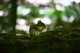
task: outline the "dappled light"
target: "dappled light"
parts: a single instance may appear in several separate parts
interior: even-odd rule
[[[23,19],[17,19],[17,23],[16,28],[18,30],[22,30],[26,32],[26,33],[30,33],[27,31],[29,31],[29,27],[30,26],[26,25],[27,21]]]
[[[73,25],[75,20],[75,22],[79,22],[79,7],[78,3],[80,2],[79,0],[42,0],[44,1],[40,0],[23,0],[25,1],[18,0],[17,2],[17,6],[18,5],[16,10],[17,10],[16,14],[17,13],[16,23],[17,21],[16,30],[18,30],[19,29],[25,31],[26,33],[30,33],[27,31],[29,31],[29,27],[33,24],[38,24],[36,23],[40,20],[48,26],[49,27],[45,30],[51,30],[51,28],[56,28],[59,24],[65,27],[66,26],[65,23],[66,21],[66,24],[71,23],[71,25]],[[0,18],[4,18],[3,20],[2,21],[7,24],[9,23],[10,25],[11,20],[10,22],[11,17],[10,19],[11,15],[10,17],[11,12],[9,12],[10,10],[9,9],[11,8],[11,4],[9,2],[9,4],[7,3],[11,0],[7,0],[5,1],[0,1],[4,3],[2,3],[0,9],[1,7],[0,14]],[[10,28],[11,29],[7,30],[9,28],[5,29],[0,29],[3,30],[8,31],[12,29],[13,28],[9,26]],[[0,27],[3,28],[2,26],[2,22],[1,21]],[[24,19],[22,21],[18,19]],[[6,3],[6,5],[2,5],[5,3]],[[79,25],[76,25],[77,28]],[[5,18],[3,17],[7,17]],[[14,14],[13,15],[14,17]],[[21,29],[22,28],[24,29]]]
[[[71,3],[70,4],[69,0],[54,0],[54,3],[59,3],[63,6],[69,6]]]
[[[3,16],[4,15],[4,11],[0,11],[0,16]]]
[[[17,24],[22,25],[24,25],[28,22],[26,20],[22,19],[17,19]]]
[[[60,5],[56,5],[56,9],[60,11],[64,11],[64,7]]]
[[[70,18],[64,17],[63,16],[62,20],[68,23],[72,23],[74,20],[74,16],[70,16]]]
[[[42,19],[43,23],[50,25],[48,24],[51,24],[51,21],[49,17],[46,16]]]
[[[42,0],[44,1],[40,0],[26,0],[31,3],[35,6],[43,5],[47,5],[52,1],[50,0]]]
[[[14,28],[16,28],[16,30],[20,30],[18,29],[25,31],[26,33],[30,33],[27,31],[29,31],[29,27],[34,24],[38,24],[36,23],[40,20],[45,24],[47,25],[45,26],[48,26],[46,30],[52,30],[50,29],[55,28],[59,25],[61,25],[65,27],[66,25],[64,24],[68,24],[71,23],[70,26],[71,28],[73,24],[74,25],[77,27],[79,27],[79,24],[76,24],[78,25],[74,24],[78,22],[79,23],[79,17],[80,12],[78,11],[80,10],[79,7],[80,9],[79,4],[80,1],[78,0],[42,0],[44,1],[40,0],[27,0],[21,1],[23,0],[18,0],[17,2],[16,15],[17,13],[16,17],[18,18],[15,18],[17,23]],[[2,3],[0,3],[0,7],[1,5],[0,10],[1,8],[0,13],[0,21],[1,19],[0,24],[1,22],[0,27],[2,32],[3,30],[6,31],[11,31],[12,27],[12,26],[9,25],[13,25],[14,21],[12,24],[11,21],[11,16],[10,16],[12,12],[11,13],[11,9],[10,11],[12,4],[11,6],[10,0],[5,0],[3,1],[1,0]],[[7,25],[4,27],[2,26]],[[8,23],[8,28],[7,26]],[[14,17],[14,14],[13,15]],[[23,20],[20,20],[21,19]]]
[[[40,14],[44,14],[46,12],[42,9],[40,9],[39,12]]]
[[[28,8],[23,7],[25,6],[18,6],[17,9],[17,14],[19,15],[23,15],[24,16],[28,14],[29,12],[30,14],[30,9]]]

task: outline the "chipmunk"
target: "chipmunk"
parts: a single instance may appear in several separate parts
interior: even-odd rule
[[[43,22],[42,23],[40,19],[37,24],[33,25],[31,25],[29,29],[30,37],[31,37],[35,36],[40,35],[41,31],[46,28],[45,24]]]

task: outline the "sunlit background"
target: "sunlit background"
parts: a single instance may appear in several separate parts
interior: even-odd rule
[[[32,24],[36,24],[38,21],[39,20],[40,20],[48,27],[43,31],[54,30],[55,27],[59,25],[60,26],[69,26],[67,25],[73,26],[74,20],[76,24],[77,22],[79,26],[79,20],[80,22],[79,18],[80,20],[79,14],[80,16],[80,0],[18,0],[17,3],[18,7],[17,5],[17,18],[16,23],[17,21],[16,30],[24,31],[24,32],[29,34],[29,28]],[[2,5],[0,2],[0,17],[1,21],[0,19],[1,24],[0,24],[0,29],[1,31],[0,32],[5,33],[10,30],[10,29],[11,28],[7,29],[9,27],[4,27],[3,29],[3,27],[5,24],[5,26],[8,24],[9,10],[11,6],[10,1],[11,0],[3,0],[2,3],[3,1]],[[1,22],[3,21],[3,23]],[[3,26],[2,24],[4,24]]]

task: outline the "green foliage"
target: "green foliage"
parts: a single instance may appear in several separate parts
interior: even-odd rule
[[[4,14],[0,16],[0,29],[2,34],[3,32],[4,31],[8,33],[8,32],[15,31],[15,29],[17,18],[25,19],[27,22],[27,23],[29,27],[32,23],[34,19],[39,18],[49,17],[50,21],[51,19],[52,21],[51,25],[56,25],[52,27],[54,27],[58,25],[65,25],[65,27],[67,23],[69,23],[70,22],[71,25],[69,26],[73,26],[76,27],[76,26],[80,27],[79,22],[80,24],[80,17],[79,19],[80,13],[80,8],[79,3],[77,4],[74,2],[70,3],[73,5],[67,6],[62,5],[64,4],[60,5],[62,4],[57,4],[53,1],[55,0],[53,0],[47,5],[40,4],[36,3],[39,5],[36,6],[30,3],[25,1],[26,0],[17,1],[16,3],[16,0],[12,1],[14,0],[9,0],[11,1],[1,1],[2,4],[0,6],[0,11],[2,11],[1,15],[2,14]],[[60,7],[65,9],[63,10],[57,9],[57,6],[56,5],[60,6]],[[69,17],[73,16],[74,17],[73,20],[74,18],[73,22],[72,22],[69,21],[72,20],[73,19]],[[65,21],[62,20],[62,19],[63,15],[66,21],[67,20],[67,22]],[[66,19],[65,17],[70,18],[70,19]],[[21,9],[17,9],[19,8],[17,7],[21,7]],[[21,10],[19,13],[18,10]],[[29,10],[24,10],[27,9]],[[64,23],[66,22],[66,24]],[[11,5],[12,4],[14,5]],[[18,6],[17,5],[18,3]],[[23,15],[24,14],[26,15]],[[53,19],[55,20],[52,20]]]
[[[39,17],[40,15],[38,11],[38,8],[34,7],[30,9],[32,10],[31,11],[30,15],[33,17]]]

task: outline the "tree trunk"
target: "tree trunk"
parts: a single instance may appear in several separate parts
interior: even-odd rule
[[[16,33],[16,29],[15,29],[17,16],[17,0],[11,0],[11,6],[12,4],[11,9],[11,20],[10,18],[12,28],[12,32],[15,33]]]

